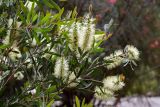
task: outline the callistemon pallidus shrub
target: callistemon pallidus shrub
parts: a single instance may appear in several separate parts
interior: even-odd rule
[[[102,53],[104,48],[100,48],[100,44],[104,41],[106,37],[105,37],[104,33],[96,34],[95,22],[94,18],[89,17],[89,15],[87,15],[81,20],[77,20],[72,22],[66,21],[66,23],[70,23],[69,26],[63,25],[60,26],[60,30],[59,35],[62,36],[66,36],[67,38],[68,47],[70,50],[70,55],[66,56],[67,60],[63,55],[62,57],[57,59],[55,67],[55,71],[54,75],[63,78],[69,83],[70,81],[71,76],[66,74],[70,74],[73,73],[74,77],[73,75],[75,81],[71,81],[72,82],[73,82],[75,86],[83,88],[82,86],[83,84],[85,88],[90,89],[94,86],[96,90],[92,91],[95,92],[95,97],[103,99],[114,97],[114,92],[123,88],[124,84],[124,79],[122,79],[123,75],[110,76],[104,77],[103,76],[104,80],[100,81],[101,79],[96,80],[92,75],[92,74],[96,73],[97,78],[101,78],[101,76],[99,73],[100,68],[103,67],[109,70],[110,70],[119,66],[122,65],[126,66],[129,62],[130,66],[132,63],[135,64],[135,61],[139,60],[139,51],[135,47],[131,45],[127,45],[124,50],[118,50],[108,56],[105,56],[102,61],[100,58],[100,53]],[[100,83],[100,85],[94,85],[94,81],[96,83]],[[100,51],[94,51],[98,49],[103,49]],[[86,82],[90,82],[84,84],[84,80]],[[73,59],[75,64],[72,63]],[[69,78],[68,80],[64,78]],[[61,69],[59,68],[62,67]]]
[[[139,52],[137,48],[131,45],[127,45],[124,49],[117,50],[108,56],[100,55],[104,52],[104,48],[101,47],[101,44],[107,40],[106,38],[108,38],[102,30],[96,29],[96,21],[89,13],[82,18],[75,18],[76,13],[72,12],[72,18],[61,17],[64,10],[63,7],[61,10],[59,6],[52,2],[58,11],[57,13],[53,12],[54,13],[39,11],[34,8],[38,5],[32,2],[27,1],[25,5],[21,2],[18,6],[20,6],[18,10],[9,17],[4,16],[0,18],[4,20],[5,24],[0,22],[1,25],[3,25],[1,35],[2,33],[2,42],[0,48],[0,62],[1,66],[0,70],[0,92],[4,94],[0,95],[7,99],[11,98],[11,100],[5,100],[10,102],[6,104],[22,103],[27,104],[31,102],[35,102],[39,101],[38,105],[39,104],[46,104],[59,96],[64,89],[69,88],[74,88],[77,90],[84,90],[93,93],[96,98],[104,99],[114,97],[114,92],[119,90],[123,88],[124,84],[124,76],[121,74],[113,76],[106,76],[108,71],[122,65],[124,67],[129,64],[132,68],[132,64],[136,65],[135,61],[139,61]],[[8,84],[12,84],[11,86],[16,92],[12,91],[9,93],[6,92]],[[47,6],[52,7],[49,2],[43,1]],[[15,85],[18,81],[21,83],[21,87]],[[8,95],[13,97],[7,97]]]

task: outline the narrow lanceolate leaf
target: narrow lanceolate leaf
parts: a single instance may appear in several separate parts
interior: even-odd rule
[[[54,102],[54,99],[50,101],[47,105],[47,107],[51,107]]]
[[[76,107],[80,107],[80,102],[77,96],[75,97],[76,103]]]
[[[72,19],[74,19],[77,15],[78,14],[77,11],[77,7],[75,7],[72,13]]]
[[[20,5],[22,10],[24,13],[24,14],[28,14],[27,8],[24,6],[23,1],[20,1]]]
[[[32,23],[33,23],[37,20],[38,16],[37,14],[35,15],[34,15],[32,19]]]
[[[58,10],[60,10],[60,7],[52,0],[50,2],[52,5],[53,6]]]
[[[85,97],[82,102],[82,105],[80,106],[85,107]]]
[[[49,13],[48,12],[44,18],[43,17],[39,24],[41,25],[48,22],[50,18],[51,14]]]
[[[17,14],[20,19],[23,23],[26,23],[26,20],[24,16],[20,14],[22,13],[20,12],[21,11],[17,12]]]
[[[27,23],[30,23],[32,18],[31,18],[34,10],[34,6],[35,4],[33,2],[31,9],[27,15]]]
[[[8,46],[9,45],[0,45],[0,49],[6,49]]]
[[[64,8],[63,8],[59,10],[58,17],[60,19],[64,11]]]
[[[60,7],[52,0],[43,0],[43,1],[48,7],[58,9],[56,10],[60,10]]]

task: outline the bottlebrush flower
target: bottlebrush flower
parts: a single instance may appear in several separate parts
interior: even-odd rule
[[[13,47],[11,51],[10,51],[8,55],[9,57],[12,61],[16,61],[20,58],[22,57],[21,53],[17,47]]]
[[[93,23],[95,19],[91,18],[88,17],[90,16],[86,16],[84,20],[81,25],[81,28],[78,29],[78,35],[80,39],[79,40],[79,47],[84,51],[90,50],[92,47],[94,42],[95,28],[95,24]]]
[[[29,57],[28,59],[26,59],[24,63],[25,63],[27,68],[29,69],[33,67],[32,61]]]
[[[108,70],[110,70],[120,65],[125,63],[124,67],[125,66],[129,63],[131,63],[135,65],[136,65],[135,60],[139,60],[139,52],[137,48],[131,45],[127,45],[124,50],[125,51],[120,50],[116,51],[112,54],[111,54],[108,56],[104,57],[104,61],[108,62],[106,67],[107,67]]]
[[[79,79],[76,79],[76,76],[73,71],[72,73],[68,75],[68,79],[67,82],[69,83],[68,87],[76,87],[78,85],[78,81],[77,80]]]
[[[106,67],[107,67],[108,70],[112,69],[122,64],[123,60],[123,56],[124,54],[122,50],[118,50],[108,56],[104,57],[104,60],[108,62]]]
[[[33,3],[34,3],[34,8],[38,5],[35,3],[27,0],[27,3],[26,1],[25,5],[28,9],[30,11],[32,7]]]
[[[25,77],[24,76],[20,70],[19,72],[18,72],[14,74],[14,78],[18,79],[16,80],[21,80]]]
[[[8,19],[8,26],[9,30],[7,30],[7,34],[3,41],[2,40],[3,44],[7,45],[10,44],[10,35],[11,31],[10,28],[12,27],[13,19],[9,18],[11,19]]]
[[[140,54],[137,48],[131,45],[127,45],[124,50],[125,54],[127,58],[127,59],[132,60],[139,60],[139,56]]]
[[[99,87],[97,85],[95,88],[95,95],[94,96],[99,99],[103,99],[112,98],[114,97],[114,92],[123,88],[125,84],[124,85],[123,79],[124,81],[124,76],[123,75],[119,75],[117,76],[109,76],[103,80],[103,87]]]
[[[122,89],[125,84],[124,83],[119,75],[117,76],[109,76],[103,80],[104,86],[104,87],[109,89],[113,91],[119,90]]]
[[[54,73],[55,77],[60,78],[66,79],[68,75],[69,66],[68,63],[67,59],[65,57],[61,57],[57,59],[55,63]]]
[[[100,87],[96,86],[95,88],[95,92],[94,96],[99,99],[104,100],[111,98],[114,96],[114,92],[106,88],[102,87]]]
[[[70,42],[69,46],[72,51],[77,52],[78,46],[79,48],[78,42],[79,40],[78,31],[77,31],[80,24],[81,23],[75,22],[71,25],[71,29],[69,30],[69,34]]]
[[[95,25],[94,23],[95,19],[89,17],[89,15],[86,15],[82,21],[81,22],[77,21],[73,22],[70,27],[70,29],[67,29],[68,26],[64,25],[61,25],[60,28],[59,35],[63,34],[63,32],[64,32],[68,33],[69,39],[69,46],[71,50],[77,53],[78,47],[80,47],[82,51],[87,51],[91,49],[93,45],[94,41],[95,29]],[[67,23],[69,23],[68,21]]]

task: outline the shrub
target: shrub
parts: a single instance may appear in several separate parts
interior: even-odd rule
[[[0,32],[2,40],[0,47],[1,56],[0,57],[1,72],[0,85],[1,106],[51,106],[55,99],[59,99],[62,94],[63,90],[70,88],[75,88],[76,90],[80,90],[87,91],[93,93],[96,98],[104,99],[114,97],[114,92],[124,87],[124,76],[121,74],[113,76],[107,76],[108,71],[118,66],[123,65],[132,64],[136,65],[135,63],[139,58],[139,51],[133,46],[127,45],[124,50],[120,50],[116,51],[109,56],[103,55],[105,49],[100,46],[105,41],[107,37],[104,32],[99,30],[95,28],[95,24],[96,20],[92,17],[90,13],[87,14],[83,17],[76,17],[76,9],[69,12],[68,16],[62,15],[65,9],[58,6],[54,1],[45,0],[41,2],[37,1],[14,1],[10,4],[9,2],[4,2],[0,5],[2,9],[1,13]],[[44,11],[45,6],[50,9]],[[102,72],[104,68],[107,72]]]

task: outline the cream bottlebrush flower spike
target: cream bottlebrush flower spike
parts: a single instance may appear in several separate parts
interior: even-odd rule
[[[18,59],[22,57],[22,55],[18,48],[19,47],[14,47],[14,46],[10,48],[12,49],[8,54],[9,58],[13,61],[17,61]]]
[[[131,45],[127,45],[124,50],[126,57],[130,60],[139,60],[139,56],[140,54],[137,48]]]
[[[110,63],[106,63],[109,65],[106,66],[108,70],[110,70],[121,65],[121,64],[125,63],[125,64],[124,66],[131,62],[132,63],[135,65],[137,64],[133,61],[138,60],[139,60],[139,54],[140,56],[138,49],[135,47],[131,45],[127,45],[124,50],[125,51],[121,50],[115,51],[114,53],[109,55],[109,56],[104,57],[104,60]],[[109,62],[110,61],[112,62]]]
[[[24,63],[25,63],[27,68],[29,69],[33,67],[32,61],[29,57],[28,59],[26,59]]]
[[[3,41],[4,44],[9,44],[10,40],[10,34],[11,30],[7,30],[7,36],[6,37]],[[8,21],[8,28],[10,28],[13,22],[13,19],[10,18]]]
[[[82,20],[82,22],[75,21],[75,22],[71,24],[70,29],[68,29],[67,25],[61,25],[60,28],[59,35],[64,34],[62,33],[68,31],[68,33],[70,41],[69,48],[70,46],[71,50],[77,53],[78,47],[82,48],[81,49],[81,50],[86,51],[91,49],[93,45],[94,41],[95,30],[95,26],[94,21],[95,19],[89,17],[89,15],[85,15],[87,16]],[[71,22],[66,22],[69,23]]]
[[[78,80],[77,82],[78,78],[77,80],[75,73],[74,75],[74,72],[70,73],[72,74],[68,74],[68,78],[67,82],[69,83],[68,86],[69,87],[76,87],[78,84]]]
[[[94,96],[99,99],[104,100],[112,98],[114,96],[114,92],[106,88],[102,87],[95,86],[97,87],[95,87],[95,92]]]
[[[8,19],[8,26],[9,30],[7,30],[7,34],[4,40],[3,41],[4,44],[8,45],[10,42],[10,35],[11,31],[10,28],[12,27],[13,19],[9,18],[11,19]]]
[[[22,72],[24,71],[20,71],[14,74],[14,78],[16,78],[17,80],[21,80],[25,77],[24,76]]]
[[[125,85],[123,81],[122,82],[123,78],[122,77],[121,79],[122,75],[117,75],[119,76],[109,76],[103,80],[104,87],[109,89],[113,91],[116,91],[122,89]]]
[[[13,22],[13,19],[11,18],[9,19],[8,20],[8,27],[7,34],[3,41],[2,40],[3,44],[8,45],[10,44],[11,34],[11,30]],[[16,21],[15,24],[15,26],[14,27],[18,29],[20,26],[22,22],[20,22]],[[20,32],[16,31],[16,35],[19,35],[19,33]]]
[[[79,79],[76,79],[76,75],[73,73],[75,72],[69,73],[69,67],[67,59],[65,57],[61,57],[59,58],[58,58],[55,64],[55,66],[54,73],[55,77],[60,78],[62,78],[64,82],[68,84],[68,87],[76,87],[78,84],[78,82],[75,82]]]
[[[57,59],[55,63],[54,73],[55,77],[60,78],[65,78],[63,79],[67,78],[68,75],[69,67],[67,59],[65,57],[61,57]]]
[[[123,61],[123,55],[124,55],[123,50],[118,50],[108,56],[106,56],[104,59],[105,61],[108,61],[109,63],[107,63],[107,66],[106,66],[108,70],[112,69],[122,64],[122,61]],[[110,62],[109,61],[110,61]]]
[[[80,27],[80,23],[76,22],[75,22],[71,25],[71,29],[69,30],[69,34],[70,42],[69,46],[71,50],[77,53],[78,47],[79,47],[78,44],[79,39],[78,32],[78,30],[77,32],[79,25]]]
[[[124,85],[123,79],[124,81],[124,76],[123,75],[119,75],[117,76],[109,76],[103,80],[103,87],[100,87],[96,86],[95,91],[96,92],[94,96],[99,99],[103,99],[112,98],[114,97],[114,92],[123,88],[125,84]]]
[[[94,22],[93,24],[94,20],[93,18],[89,18],[89,16],[87,15],[83,22],[82,21],[81,25],[78,29],[79,42],[79,46],[82,50],[86,51],[91,49],[93,45],[94,41],[95,30],[95,26]]]
[[[133,70],[134,70],[132,66],[133,63],[135,66],[137,65],[135,61],[138,61],[139,59],[140,54],[137,48],[131,45],[127,45],[124,50],[125,56],[124,55],[124,59],[123,62],[125,67],[127,64],[131,64],[130,65],[132,69]]]

